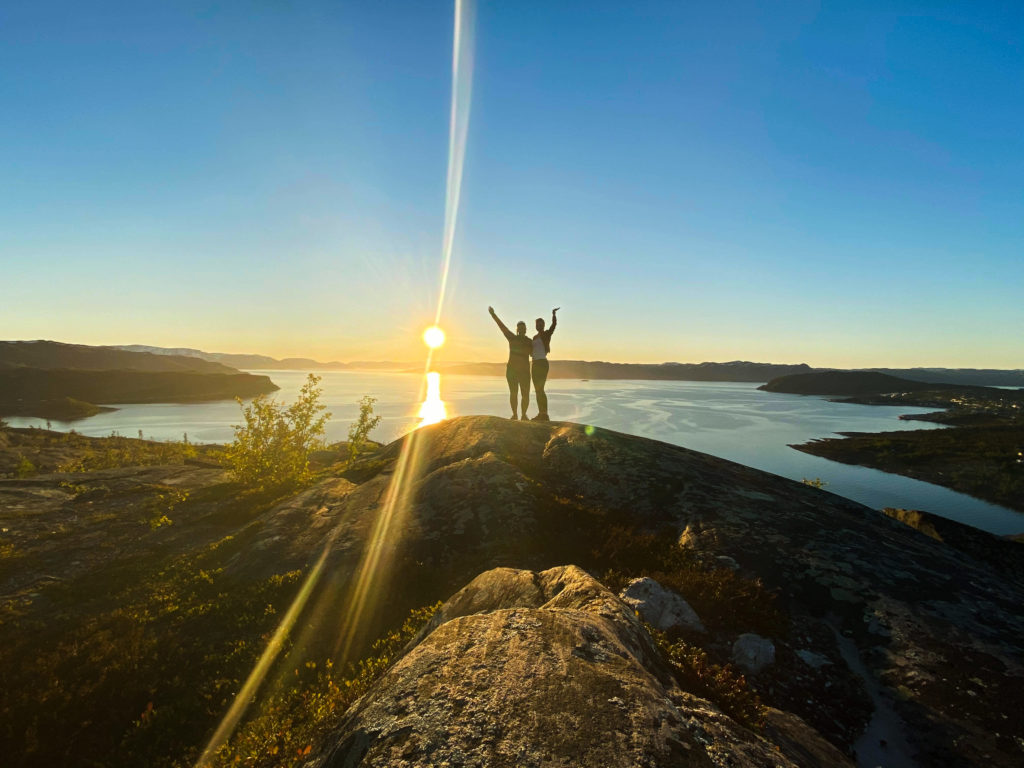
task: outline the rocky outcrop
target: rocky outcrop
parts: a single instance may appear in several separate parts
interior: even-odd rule
[[[791,763],[832,748],[889,766],[896,748],[919,766],[1019,765],[1024,725],[1014,714],[1024,706],[1024,582],[1013,565],[1016,543],[955,535],[937,525],[914,527],[832,494],[688,449],[572,423],[520,423],[493,417],[464,417],[421,429],[344,473],[276,503],[253,503],[216,470],[194,467],[126,468],[81,476],[56,475],[0,481],[0,543],[11,545],[21,559],[0,561],[0,589],[38,627],[64,627],[50,597],[54,583],[136,581],[137,571],[116,570],[125,552],[163,554],[205,545],[202,568],[217,595],[291,571],[320,574],[295,625],[295,642],[278,662],[288,672],[329,655],[339,666],[366,653],[369,643],[416,608],[452,596],[426,635],[335,728],[337,737],[320,756],[343,766],[347,755],[408,754],[425,763],[444,746],[438,723],[466,724],[463,746],[506,760],[502,729],[514,726],[521,738],[552,746],[544,766],[573,761],[540,737],[541,726],[575,734],[581,748],[676,759],[672,738],[696,754],[759,755],[763,739],[781,748]],[[746,678],[770,709],[763,735],[751,736],[700,697],[704,695],[669,678],[623,601],[577,576],[543,574],[573,562],[622,589],[594,549],[631,527],[685,550],[694,567],[764,584],[782,619],[770,628],[722,622],[682,586],[671,584],[697,610],[707,633],[687,635],[715,664],[727,664],[739,636],[755,632],[773,643],[776,660]],[[143,522],[153,504],[174,502],[174,488],[189,497],[168,513],[175,523],[153,531]],[[530,723],[518,701],[566,714]],[[416,742],[398,733],[399,722],[424,735]],[[668,586],[661,574],[644,572],[642,561],[627,577],[647,575]],[[392,705],[426,717],[420,729]],[[121,735],[149,700],[130,708]],[[555,591],[558,578],[574,584]],[[99,765],[106,753],[88,754]]]
[[[331,737],[332,747],[308,764],[320,768],[350,768],[381,765],[424,766],[453,765],[527,768],[545,766],[735,766],[844,766],[850,762],[793,715],[775,711],[769,731],[779,737],[775,743],[735,723],[708,701],[682,691],[659,656],[651,640],[629,607],[581,569],[569,565],[538,573],[504,568],[485,572],[449,600],[400,661],[350,711]]]
[[[464,417],[424,429],[406,439],[416,464],[405,495],[408,505],[391,515],[386,562],[373,589],[396,596],[388,604],[394,622],[402,610],[424,603],[496,565],[540,569],[588,558],[588,532],[625,521],[673,536],[711,569],[726,562],[775,591],[789,618],[785,636],[773,637],[777,661],[750,678],[767,703],[797,714],[835,743],[851,751],[867,725],[873,705],[836,639],[847,641],[870,679],[879,682],[920,765],[1015,765],[1024,729],[999,713],[1024,705],[1022,584],[975,553],[955,549],[868,508],[829,493],[687,449],[574,424],[526,424],[490,417]],[[325,521],[345,519],[338,558],[340,580],[349,578],[350,559],[383,506],[403,444],[388,447],[379,474],[359,484],[324,515]],[[730,637],[712,633],[705,646],[727,659],[740,632]],[[814,668],[796,653],[810,652],[825,660]],[[388,618],[382,606],[375,621]]]

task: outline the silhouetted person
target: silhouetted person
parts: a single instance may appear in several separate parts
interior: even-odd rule
[[[549,421],[547,397],[544,388],[549,371],[549,364],[547,356],[550,351],[550,343],[551,337],[557,326],[557,307],[552,312],[551,326],[546,331],[544,318],[536,318],[535,325],[537,332],[532,340],[532,377],[539,413],[534,419],[538,421]]]
[[[517,419],[517,391],[521,396],[521,419],[525,421],[529,402],[530,384],[530,355],[532,348],[532,341],[526,334],[526,324],[522,321],[517,322],[517,333],[513,334],[496,315],[492,306],[487,309],[509,343],[509,356],[506,368],[506,378],[509,388],[512,419]]]

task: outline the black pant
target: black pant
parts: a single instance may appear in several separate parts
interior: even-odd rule
[[[530,363],[528,358],[509,360],[506,367],[506,377],[510,394],[510,404],[513,414],[517,412],[517,389],[521,394],[522,415],[525,416],[529,405],[530,385]]]
[[[539,415],[547,416],[548,412],[548,403],[546,394],[544,388],[549,371],[549,363],[547,359],[533,360],[532,371],[532,380],[534,385],[539,412]]]

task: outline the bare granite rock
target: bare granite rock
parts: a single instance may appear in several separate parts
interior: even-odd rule
[[[680,595],[662,586],[656,581],[648,577],[633,579],[620,594],[620,598],[629,606],[639,613],[643,620],[660,630],[683,628],[693,631],[704,632],[704,627],[695,611]]]
[[[383,765],[418,767],[446,765],[503,767],[592,766],[606,768],[642,766],[778,766],[843,766],[851,763],[798,718],[783,712],[772,713],[773,732],[780,736],[776,744],[735,723],[710,703],[681,690],[657,655],[651,640],[630,609],[597,581],[572,565],[538,573],[504,568],[483,573],[445,604],[433,623],[371,692],[355,703],[331,738],[331,748],[306,764],[310,768],[350,768]]]
[[[771,640],[752,633],[744,633],[737,638],[732,647],[732,658],[735,663],[747,672],[756,674],[766,667],[774,663],[775,659],[775,647]]]

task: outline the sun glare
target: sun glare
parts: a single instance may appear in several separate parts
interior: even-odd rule
[[[423,334],[423,340],[427,346],[432,349],[436,349],[443,345],[445,341],[445,334],[442,329],[435,325],[426,329]]]
[[[379,595],[386,594],[387,579],[393,564],[390,559],[405,527],[404,519],[411,509],[413,485],[421,471],[423,433],[414,430],[403,442],[382,510],[371,533],[354,580],[333,655],[342,661],[348,661],[365,626],[365,615],[374,608]],[[473,23],[476,7],[472,0],[455,0],[451,102],[441,278],[434,325],[424,331],[422,339],[431,351],[444,345],[445,333],[437,324],[441,321],[453,253],[469,120],[473,64]],[[214,763],[221,748],[229,740],[248,707],[255,699],[317,586],[339,532],[349,530],[347,525],[337,525],[326,542],[322,553],[248,678],[196,763],[196,768],[206,768]],[[419,410],[420,426],[435,424],[447,418],[447,408],[440,395],[440,373],[430,370],[433,352],[427,354],[425,367],[427,387],[426,396]],[[318,621],[314,617],[310,632]]]

